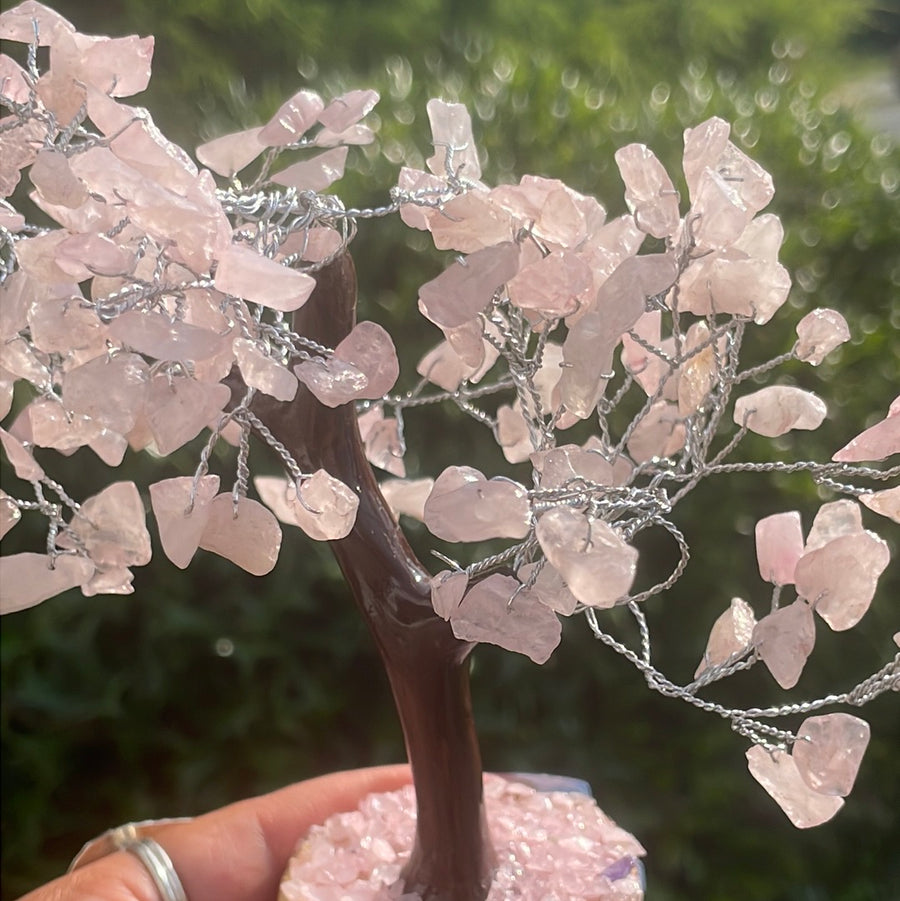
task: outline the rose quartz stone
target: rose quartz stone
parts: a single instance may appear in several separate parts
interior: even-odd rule
[[[616,151],[615,159],[626,188],[625,199],[638,227],[654,237],[663,238],[674,234],[680,223],[678,194],[665,169],[655,155],[644,144],[631,144]]]
[[[348,152],[347,146],[341,146],[326,151],[308,159],[297,162],[273,174],[270,178],[274,183],[303,190],[322,192],[343,176]]]
[[[798,358],[815,366],[819,365],[830,352],[850,339],[851,335],[845,318],[839,313],[830,309],[822,308],[813,310],[804,316],[797,325],[798,340],[795,346],[794,351]]]
[[[353,126],[373,109],[379,99],[379,93],[370,89],[360,89],[347,92],[332,100],[318,116],[318,121],[327,129],[335,133],[341,133]]]
[[[454,572],[446,570],[439,573],[431,579],[431,601],[436,614],[448,622],[458,608],[460,604],[468,586],[468,575],[464,572]]]
[[[291,312],[304,305],[315,285],[315,279],[308,274],[289,268],[258,254],[247,246],[232,245],[221,252],[214,281],[216,290],[284,312]]]
[[[267,355],[252,341],[242,338],[234,340],[233,347],[236,360],[241,371],[241,375],[246,385],[284,402],[294,400],[298,387],[298,381],[295,375],[278,361]]]
[[[497,425],[495,436],[507,461],[511,463],[517,463],[527,461],[533,450],[533,446],[527,422],[523,416],[521,406],[518,400],[512,405],[501,405],[497,410]]]
[[[889,564],[890,555],[887,543],[873,533],[866,531],[858,534],[839,537],[816,549],[805,553],[796,565],[795,580],[798,594],[816,606],[815,610],[834,631],[843,631],[857,624],[868,610],[875,593],[879,576]]]
[[[779,805],[794,825],[799,828],[810,828],[831,820],[844,804],[843,798],[832,795],[821,794],[809,787],[802,777],[792,756],[783,751],[777,750],[771,752],[755,744],[746,753],[750,773]]]
[[[21,511],[19,507],[6,492],[0,489],[0,540],[21,520]]]
[[[487,480],[481,472],[470,467],[451,466],[445,469],[437,479],[424,508],[426,526],[436,536],[448,541],[477,541],[500,537],[511,538],[523,538],[529,533],[530,507],[527,490],[520,483],[500,478]]]
[[[220,137],[196,147],[197,159],[218,174],[230,178],[247,166],[263,152],[267,145],[260,140],[263,128],[256,127]]]
[[[802,778],[810,788],[822,794],[846,797],[851,791],[870,738],[870,728],[867,722],[849,714],[839,712],[820,716],[808,717],[797,732],[797,739],[792,746],[792,757]]]
[[[424,522],[424,505],[434,486],[434,480],[429,478],[420,479],[388,479],[380,483],[379,487],[384,497],[395,516],[404,515],[409,516],[421,522]]]
[[[146,401],[145,417],[158,453],[164,456],[172,453],[197,436],[224,408],[231,398],[231,390],[225,385],[200,382],[188,377],[174,377],[170,379],[165,375],[157,375],[151,381]]]
[[[584,449],[576,445],[568,444],[545,451],[534,452],[531,456],[532,462],[541,475],[540,484],[542,488],[556,488],[576,479],[604,486],[614,485],[613,467],[600,453]]]
[[[565,251],[551,254],[521,269],[508,283],[508,294],[512,303],[523,309],[535,311],[548,319],[562,318],[573,313],[588,299],[587,294],[594,284],[591,269],[581,256],[573,252]]]
[[[762,578],[777,585],[793,584],[796,565],[804,550],[802,526],[799,512],[791,511],[772,515],[758,521],[755,528],[756,549],[759,571]]]
[[[275,516],[259,502],[241,496],[235,508],[232,493],[218,494],[210,503],[207,522],[201,537],[199,546],[229,560],[249,573],[259,576],[265,575],[273,569],[277,560],[281,544],[282,533]]]
[[[404,447],[400,437],[398,421],[392,417],[385,418],[380,404],[357,418],[361,436],[363,441],[367,460],[373,465],[386,471],[402,479],[406,474],[403,458]]]
[[[161,544],[168,559],[181,569],[186,569],[200,544],[200,540],[209,517],[210,505],[219,488],[219,476],[206,474],[196,481],[191,477],[176,477],[151,484],[149,488],[152,508],[157,522]]]
[[[735,404],[733,419],[736,424],[745,425],[752,432],[769,437],[777,437],[795,429],[814,430],[820,426],[827,412],[826,404],[812,392],[789,386],[769,386],[751,394],[738,398]]]
[[[832,460],[839,462],[858,462],[882,460],[893,454],[900,453],[900,396],[892,402],[887,416],[857,436],[832,456]]]
[[[712,628],[703,657],[694,675],[695,679],[708,669],[724,663],[733,655],[743,651],[750,643],[757,622],[752,607],[740,598],[733,598],[728,609],[718,617]]]
[[[563,578],[574,596],[585,605],[603,608],[611,607],[628,594],[635,576],[638,552],[624,541],[610,525],[600,520],[591,520],[583,513],[568,507],[556,507],[540,515],[536,529],[536,536],[548,560]]]
[[[97,566],[106,569],[145,565],[151,560],[151,548],[149,532],[146,527],[144,506],[136,485],[128,480],[112,484],[84,502],[73,517],[69,529]],[[65,540],[61,536],[60,545]]]
[[[900,522],[900,487],[860,495],[859,499],[861,503],[871,510],[896,522]]]
[[[53,562],[47,554],[25,552],[0,556],[0,613],[5,614],[24,610],[60,593],[83,584],[89,580],[94,571],[94,564],[82,556],[58,555]]]
[[[320,114],[324,109],[324,103],[321,97],[313,91],[301,90],[283,103],[276,113],[259,132],[258,139],[265,147],[279,147],[296,142],[315,124]]]
[[[753,631],[752,639],[762,660],[780,686],[785,689],[793,688],[797,683],[806,661],[813,649],[815,642],[815,625],[811,607],[803,600],[798,599],[794,603],[776,610],[760,619]]]
[[[173,321],[164,316],[134,311],[129,311],[118,316],[109,324],[108,329],[111,336],[135,350],[161,360],[203,360],[220,353],[226,344],[223,337],[211,330],[177,320]]]
[[[367,383],[363,392],[358,396],[362,399],[379,399],[393,387],[399,375],[399,363],[393,342],[389,334],[382,326],[370,321],[364,321],[357,324],[337,346],[334,352],[334,359],[350,364],[365,375]]]
[[[470,115],[465,105],[458,103],[451,103],[436,99],[430,99],[426,106],[432,133],[432,140],[435,150],[434,155],[427,160],[428,168],[437,175],[444,176],[450,171],[465,180],[476,181],[481,178],[481,168],[472,132],[472,127]],[[448,166],[448,149],[452,150]]]
[[[34,458],[30,450],[17,438],[0,427],[0,443],[9,462],[12,466],[17,477],[25,481],[38,481],[44,477],[44,471]]]
[[[350,402],[363,396],[367,389],[368,379],[365,374],[353,365],[339,359],[335,356],[319,357],[301,362],[293,367],[293,371],[299,381],[303,383],[318,400],[325,405],[333,408]]]
[[[67,411],[88,417],[100,425],[124,435],[132,429],[143,409],[149,387],[149,366],[139,355],[131,353],[119,353],[109,357],[98,357],[66,373],[62,382],[62,401]]]
[[[450,611],[450,623],[455,636],[464,641],[487,642],[524,655],[539,664],[545,663],[561,640],[561,625],[555,613],[525,591],[513,596],[520,583],[515,578],[495,573],[471,585],[456,608]]]
[[[349,534],[355,523],[359,500],[358,496],[342,482],[320,469],[311,476],[303,479],[298,490],[297,485],[290,480],[274,477],[255,477],[254,484],[262,499],[275,513],[282,522],[300,527],[310,538],[321,541],[341,539]]]
[[[806,551],[811,551],[819,548],[839,537],[858,534],[864,532],[860,506],[855,500],[847,499],[841,499],[836,501],[823,504],[816,513],[806,541]]]
[[[558,791],[543,791],[487,773],[483,779],[487,823],[497,854],[497,865],[486,901],[549,901],[642,901],[643,881],[638,858],[646,853],[635,838],[608,818],[588,795]],[[404,894],[394,886],[411,853],[415,829],[415,797],[412,785],[394,792],[368,796],[356,811],[334,815],[321,826],[314,826],[298,845],[281,885],[279,901],[307,901],[311,898],[362,901],[420,901],[419,894]]]
[[[640,463],[656,458],[668,457],[678,452],[684,446],[686,433],[684,424],[677,405],[666,401],[655,401],[640,419],[633,430],[626,444],[629,454],[635,462]]]
[[[577,598],[572,594],[561,575],[550,563],[545,561],[531,587],[520,592],[520,596],[526,594],[532,594],[538,601],[557,613],[568,616],[574,613],[578,604]],[[520,568],[516,576],[524,585],[528,580],[537,564],[529,564]]]

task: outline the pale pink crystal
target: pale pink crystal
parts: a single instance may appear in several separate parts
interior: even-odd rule
[[[299,381],[303,383],[320,402],[330,407],[336,407],[362,397],[368,386],[368,379],[365,374],[351,364],[332,356],[327,358],[319,357],[301,362],[293,367],[293,371]]]
[[[231,177],[246,167],[264,151],[267,145],[262,140],[263,128],[256,127],[223,136],[201,145],[196,148],[197,159],[218,174],[227,177]]]
[[[30,90],[24,69],[10,57],[5,54],[0,54],[0,93],[17,103],[27,103],[29,96]]]
[[[259,132],[258,139],[265,147],[279,147],[296,142],[314,125],[324,108],[324,103],[321,97],[314,92],[302,89],[281,105],[277,112]]]
[[[388,479],[380,483],[379,487],[381,492],[395,516],[404,515],[409,516],[420,521],[424,521],[424,505],[434,486],[434,480],[429,478],[411,480],[401,479]]]
[[[89,417],[100,425],[126,435],[133,427],[144,405],[149,385],[149,367],[141,357],[132,353],[117,353],[110,357],[98,357],[66,373],[62,382],[62,399],[65,410]]]
[[[440,196],[445,192],[446,188],[443,178],[418,169],[413,169],[405,166],[399,171],[397,189],[403,196],[412,195],[421,192],[433,198]],[[409,227],[424,230],[429,230],[432,211],[408,202],[400,207],[400,218]]]
[[[25,414],[31,430],[31,439],[38,447],[51,447],[65,454],[91,443],[100,437],[106,427],[102,422],[83,414],[68,412],[61,403],[49,397],[37,397],[26,409]]]
[[[738,398],[735,404],[733,419],[737,425],[746,425],[751,432],[768,437],[776,437],[794,429],[814,430],[821,424],[827,413],[826,405],[818,396],[805,390],[789,386],[769,386],[751,394]]]
[[[164,456],[172,453],[197,436],[212,418],[221,413],[231,397],[231,390],[226,385],[201,382],[189,377],[168,377],[160,373],[152,379],[146,402],[146,420],[153,435],[157,452]]]
[[[603,391],[611,369],[613,353],[623,334],[633,327],[643,313],[648,299],[667,290],[675,279],[674,258],[666,253],[627,258],[601,286],[595,301],[588,310],[570,329],[563,346],[565,363],[559,385],[561,399],[567,410],[582,419],[589,417]]]
[[[497,537],[524,538],[529,532],[530,510],[527,490],[520,483],[501,478],[487,480],[479,470],[465,466],[449,466],[437,478],[424,508],[426,525],[433,535],[448,541],[478,541]]]
[[[539,516],[536,531],[536,536],[548,560],[561,575],[574,596],[585,605],[603,608],[611,607],[628,594],[634,579],[638,553],[622,539],[618,532],[606,522],[591,519],[583,513],[568,507],[556,507]]]
[[[654,154],[644,144],[631,144],[616,151],[615,159],[626,188],[625,199],[638,227],[654,237],[662,238],[672,235],[677,229],[680,223],[678,195],[665,169]]]
[[[9,372],[19,378],[25,378],[33,384],[41,386],[51,384],[49,361],[45,355],[37,353],[31,348],[23,337],[17,336],[0,343],[0,364]]]
[[[718,380],[718,366],[714,344],[710,340],[710,330],[706,323],[701,321],[693,325],[689,330],[685,341],[684,352],[687,358],[679,369],[677,393],[679,416],[686,417],[705,407],[710,394]]]
[[[0,614],[12,613],[32,607],[53,596],[87,582],[93,573],[95,567],[91,561],[81,556],[59,555],[52,561],[48,555],[27,552],[0,556]]]
[[[216,289],[225,293],[284,312],[291,312],[303,306],[315,286],[315,279],[305,273],[289,268],[258,254],[248,247],[233,244],[221,254],[214,280]]]
[[[269,573],[275,566],[281,545],[282,533],[275,516],[263,505],[247,497],[240,497],[235,507],[231,492],[218,494],[210,503],[207,522],[200,539],[199,546],[228,559],[249,573],[259,576]]]
[[[100,594],[128,595],[134,593],[133,580],[133,574],[129,568],[120,567],[102,570],[96,570],[90,580],[80,586],[82,594],[86,597],[91,597]]]
[[[808,828],[822,824],[833,818],[845,802],[840,797],[822,794],[811,789],[803,779],[792,756],[781,750],[769,751],[758,745],[754,745],[746,753],[750,773],[783,810],[793,824],[799,828]]]
[[[0,428],[0,442],[8,460],[12,466],[17,477],[25,481],[36,481],[44,478],[44,471],[35,460],[31,452],[21,441],[4,429]]]
[[[364,399],[379,399],[392,388],[399,374],[399,363],[393,342],[389,334],[382,326],[370,321],[363,321],[354,326],[350,333],[336,346],[333,359],[350,364],[365,375],[367,383],[359,398]]]
[[[0,366],[0,422],[4,419],[11,409],[13,400],[15,377]]]
[[[548,659],[561,640],[561,625],[555,613],[534,598],[522,593],[512,599],[520,583],[515,578],[495,573],[471,586],[450,618],[451,626],[456,637],[465,641],[487,642],[527,656],[535,663],[542,664]]]
[[[134,311],[130,311],[117,316],[108,326],[109,335],[137,351],[163,361],[193,361],[206,359],[220,353],[226,346],[225,339],[211,330],[177,320],[173,321],[166,316]]]
[[[361,438],[364,444],[366,457],[371,464],[401,478],[405,477],[406,473],[403,457],[404,448],[400,437],[398,421],[392,417],[384,418],[382,405],[377,405],[360,416],[357,420]]]
[[[9,495],[0,488],[0,540],[21,520],[21,511],[19,507]]]
[[[893,454],[900,453],[900,396],[892,402],[888,415],[857,436],[832,456],[832,460],[839,462],[857,462],[882,460]]]
[[[446,570],[439,573],[431,579],[431,599],[434,610],[444,621],[449,621],[452,615],[456,613],[468,586],[468,576],[464,571],[456,572]]]
[[[219,488],[219,476],[206,474],[195,482],[192,477],[177,477],[150,484],[149,489],[152,509],[157,522],[162,548],[169,560],[181,569],[185,569],[194,556],[209,517],[210,505]]]
[[[700,177],[705,169],[714,168],[725,151],[728,143],[731,129],[729,123],[718,117],[713,117],[692,128],[685,129],[684,134],[683,169],[690,193],[690,198],[694,200]]]
[[[236,360],[241,371],[241,376],[248,387],[256,388],[280,401],[291,401],[295,397],[298,386],[298,380],[286,367],[266,354],[252,341],[242,338],[234,340],[233,346]]]
[[[355,523],[359,500],[358,496],[342,482],[321,469],[301,481],[299,490],[293,481],[276,477],[255,477],[254,484],[262,499],[275,513],[282,522],[300,527],[310,538],[321,541],[341,539],[349,534]]]
[[[724,250],[701,257],[690,265],[681,281],[679,298],[679,309],[705,316],[713,313],[728,314],[750,318],[757,324],[766,324],[787,300],[791,285],[790,274],[778,261],[767,261],[751,257],[734,246]]]
[[[29,276],[21,269],[16,269],[8,276],[0,287],[0,338],[4,342],[13,337],[26,326],[28,310],[34,296],[39,291],[45,296],[50,293],[46,287],[41,285]]]
[[[573,313],[588,299],[587,295],[593,284],[592,273],[584,259],[574,252],[563,251],[558,253],[553,253],[521,269],[508,283],[508,292],[511,302],[523,309],[534,310],[549,319],[564,317]]]
[[[574,613],[578,604],[578,599],[572,594],[560,573],[549,563],[545,561],[531,586],[523,590],[520,595],[531,594],[541,603],[558,614],[568,616]],[[523,584],[528,581],[537,564],[529,564],[520,568],[516,575]]]
[[[120,465],[128,448],[128,442],[125,437],[116,432],[103,428],[93,439],[88,442],[88,446],[95,452],[98,457],[108,465],[114,467]]]
[[[540,484],[542,488],[557,488],[565,485],[573,480],[579,480],[601,485],[614,485],[613,467],[600,453],[583,449],[576,445],[569,444],[531,454],[532,463],[541,474]]]
[[[518,267],[519,254],[515,243],[509,242],[472,253],[462,261],[455,262],[436,278],[423,285],[419,290],[419,309],[429,320],[442,327],[454,327],[462,325],[475,317],[488,306],[495,291],[515,275]]]
[[[70,237],[65,230],[55,230],[19,240],[16,245],[17,260],[22,269],[31,277],[37,281],[49,284],[71,281],[71,276],[57,264],[56,257],[59,245]]]
[[[525,462],[533,451],[533,447],[527,423],[522,413],[520,402],[516,400],[513,405],[501,405],[497,410],[497,420],[496,437],[506,459],[510,463]]]
[[[729,608],[717,618],[711,630],[703,657],[694,674],[695,679],[708,669],[724,663],[734,655],[739,653],[749,646],[757,621],[752,608],[743,600],[737,597],[732,599]]]
[[[446,340],[470,372],[469,379],[477,382],[496,360],[499,354],[499,347],[503,345],[505,339],[500,333],[497,325],[478,316],[456,327],[441,326]],[[488,342],[488,338],[497,343]]]
[[[798,594],[815,606],[815,610],[834,631],[843,631],[857,624],[867,611],[875,594],[878,578],[889,563],[890,555],[886,542],[870,531],[836,538],[821,547],[804,554],[796,566],[795,579]]]
[[[661,400],[654,402],[636,425],[627,442],[628,451],[634,462],[641,463],[656,457],[662,458],[676,453],[684,447],[686,433],[684,424],[677,405],[666,401]]]
[[[429,381],[448,391],[456,391],[463,379],[477,383],[497,359],[499,352],[487,342],[483,341],[485,356],[481,365],[477,367],[470,366],[463,361],[448,341],[443,341],[422,357],[417,366],[417,372]]]
[[[842,499],[821,505],[815,516],[806,541],[806,552],[820,548],[836,538],[851,535],[859,534],[864,531],[860,506],[855,500],[847,499]]]
[[[796,327],[798,338],[794,351],[798,358],[815,366],[819,365],[832,350],[849,340],[851,336],[846,320],[840,313],[825,307],[811,311],[802,318]]]
[[[84,502],[73,517],[69,529],[97,566],[105,568],[118,568],[146,565],[151,559],[150,537],[146,527],[144,507],[138,490],[134,482],[125,481],[112,484]],[[62,535],[60,545],[64,544]]]
[[[798,510],[770,515],[758,521],[755,528],[756,551],[760,575],[766,581],[779,585],[793,584],[796,565],[804,551],[804,544],[801,520]]]
[[[900,487],[860,495],[859,501],[868,508],[881,515],[900,523]]]
[[[849,714],[841,712],[806,718],[797,733],[797,739],[792,746],[792,757],[802,778],[810,788],[819,793],[844,797],[851,791],[870,738],[870,729],[867,722]]]
[[[445,202],[440,209],[427,211],[427,223],[436,249],[453,250],[468,254],[493,247],[511,239],[515,232],[514,224],[509,214],[492,201],[492,195],[484,190],[472,189]]]
[[[437,175],[443,176],[451,172],[466,180],[475,181],[481,178],[481,168],[472,132],[472,127],[470,115],[465,105],[458,103],[451,103],[436,99],[430,99],[426,107],[431,127],[433,145],[435,149],[434,155],[427,160],[428,168]]]
[[[29,173],[32,183],[47,201],[74,209],[80,206],[87,200],[89,195],[83,183],[72,173],[67,157],[61,152],[50,150],[42,150],[37,155]]]
[[[362,89],[349,91],[331,101],[318,117],[318,121],[327,129],[336,133],[340,133],[348,129],[355,124],[372,110],[379,100],[379,93],[370,89]]]
[[[753,631],[752,640],[761,658],[778,684],[785,689],[793,688],[797,683],[806,661],[813,649],[815,642],[815,625],[811,607],[803,600],[799,599],[789,605],[779,608],[760,619]]]
[[[375,131],[368,126],[357,123],[337,132],[327,128],[321,128],[315,135],[312,142],[315,146],[324,147],[331,147],[339,145],[364,145],[372,143],[375,138]]]
[[[590,796],[572,792],[545,777],[542,781],[548,786],[536,789],[532,776],[514,780],[486,773],[483,783],[488,832],[492,838],[498,860],[486,901],[549,901],[642,901],[644,895],[638,858],[646,853],[636,839],[602,813]],[[298,901],[313,898],[331,901],[382,901],[396,894],[390,890],[409,858],[415,834],[416,799],[412,784],[397,791],[369,796],[352,812],[332,815],[322,826],[314,826],[298,845],[281,885],[279,901]],[[419,894],[404,894],[401,901],[419,901]]]
[[[81,296],[77,293],[54,297],[36,292],[35,300],[28,309],[28,323],[35,346],[47,353],[70,355],[77,351],[84,351],[89,357],[98,356],[106,351],[106,341],[110,333],[94,311],[83,306]]]
[[[135,255],[103,235],[93,234],[82,234],[69,237],[62,241],[56,248],[55,260],[58,267],[79,282],[96,275],[107,276],[122,276],[130,274],[134,268],[136,260]]]
[[[12,8],[5,10],[0,16],[0,38],[17,42],[28,44],[35,40],[35,22],[37,25],[38,46],[46,46],[52,43],[60,32],[71,32],[75,30],[73,24],[58,13],[36,0],[26,0]]]
[[[348,152],[347,146],[341,146],[326,151],[306,160],[295,163],[272,175],[271,179],[274,183],[303,190],[321,192],[343,176]]]

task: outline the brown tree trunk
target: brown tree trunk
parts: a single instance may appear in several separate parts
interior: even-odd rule
[[[403,875],[406,891],[419,891],[427,901],[484,901],[490,882],[493,857],[483,811],[482,768],[470,700],[467,657],[473,646],[455,639],[448,624],[435,615],[430,604],[429,575],[416,558],[382,496],[364,454],[352,403],[332,410],[318,402],[301,383],[295,401],[283,404],[258,394],[252,408],[307,473],[322,468],[349,486],[361,498],[356,523],[348,537],[329,543],[375,639],[390,680],[413,772],[418,810],[415,848]],[[317,273],[317,286],[307,303],[293,315],[295,332],[334,348],[355,324],[356,280],[352,258],[346,253]]]

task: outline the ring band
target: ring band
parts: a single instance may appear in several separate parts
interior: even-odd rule
[[[132,854],[137,857],[148,871],[163,901],[187,901],[186,893],[169,856],[159,843],[151,838],[140,838],[133,824],[125,824],[112,832],[111,841],[114,847]]]
[[[126,851],[138,858],[150,875],[163,901],[187,901],[186,893],[169,856],[159,843],[152,838],[141,836],[140,830],[146,827],[188,822],[191,818],[174,818],[166,820],[146,821],[138,823],[129,823],[110,830],[85,845],[69,866],[69,872],[118,850]]]

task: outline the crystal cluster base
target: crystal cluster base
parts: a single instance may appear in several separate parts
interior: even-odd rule
[[[487,820],[499,860],[487,901],[503,901],[512,897],[524,901],[640,901],[644,897],[642,868],[637,857],[646,853],[636,839],[609,819],[589,796],[568,792],[541,792],[523,784],[487,774],[484,785]],[[415,831],[415,797],[412,785],[398,791],[367,797],[357,811],[334,815],[324,825],[315,827],[296,849],[281,886],[279,901],[370,901],[394,899],[418,901],[419,895],[405,893],[395,884],[410,854]]]

